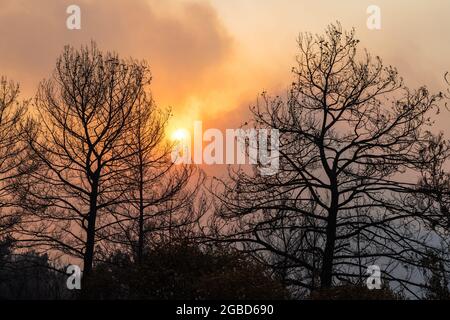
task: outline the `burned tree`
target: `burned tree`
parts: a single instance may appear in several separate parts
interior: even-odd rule
[[[300,294],[320,288],[325,289],[337,284],[362,283],[368,265],[377,264],[381,266],[384,279],[405,286],[413,285],[422,286],[410,277],[412,269],[419,267],[420,257],[436,249],[427,241],[427,234],[416,211],[403,205],[405,198],[416,190],[417,173],[431,161],[418,155],[430,138],[425,128],[432,123],[429,117],[441,96],[432,94],[424,87],[412,91],[404,85],[395,68],[384,66],[380,58],[357,50],[359,41],[354,37],[354,31],[344,32],[339,25],[330,25],[324,35],[301,34],[298,41],[299,53],[293,73],[294,79],[286,100],[264,94],[252,110],[254,117],[252,124],[255,128],[279,129],[280,138],[280,170],[272,176],[261,176],[258,171],[230,170],[230,180],[215,186],[225,191],[220,195],[216,221],[225,224],[223,241],[238,241],[242,247],[283,277],[286,284],[299,288]]]
[[[26,160],[26,148],[23,140],[22,129],[23,121],[27,106],[27,102],[19,102],[19,86],[3,77],[0,80],[0,240],[7,233],[11,232],[12,227],[20,220],[14,200],[14,181],[24,172],[20,170]]]
[[[42,249],[50,249],[81,258],[84,264],[84,278],[90,274],[94,258],[96,243],[100,240],[97,235],[110,224],[112,219],[106,208],[120,201],[116,181],[125,169],[124,164],[133,154],[127,143],[131,130],[136,124],[134,109],[150,80],[147,64],[130,59],[123,60],[113,53],[102,53],[93,45],[78,50],[67,46],[57,61],[55,70],[51,78],[41,83],[35,101],[37,115],[28,128],[28,146],[32,153],[35,170],[20,182],[22,189],[21,196],[26,218],[21,229],[22,234],[21,239],[24,245],[29,244]]]
[[[188,165],[177,165],[172,161],[171,154],[177,142],[170,142],[165,135],[170,114],[170,110],[164,110],[157,107],[149,94],[140,96],[133,111],[136,121],[134,126],[129,130],[126,146],[132,154],[124,163],[125,169],[117,180],[120,191],[126,191],[116,196],[123,198],[123,201],[109,208],[116,221],[107,232],[113,235],[109,237],[110,241],[104,248],[108,255],[114,250],[128,248],[136,261],[140,264],[145,250],[170,243],[178,237],[189,237],[189,233],[194,230],[205,210],[201,205],[200,195],[198,191],[203,180],[202,172],[194,166]]]

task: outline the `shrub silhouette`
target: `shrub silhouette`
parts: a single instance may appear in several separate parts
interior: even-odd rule
[[[220,252],[213,250],[202,250],[197,246],[182,244],[174,244],[150,251],[145,254],[141,264],[131,261],[130,257],[121,253],[115,254],[109,261],[101,263],[95,266],[93,274],[87,285],[87,298],[106,299],[195,299],[199,300],[218,299],[282,299],[287,298],[287,291],[275,280],[270,277],[263,268],[251,262],[241,255],[231,252]]]

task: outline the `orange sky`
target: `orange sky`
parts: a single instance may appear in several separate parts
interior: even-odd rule
[[[173,106],[175,116],[170,128],[189,127],[195,119],[202,119],[207,127],[237,127],[244,121],[248,106],[254,102],[258,94],[264,90],[275,93],[283,92],[290,83],[289,74],[296,52],[295,38],[301,31],[321,32],[329,22],[340,20],[345,28],[355,27],[364,47],[374,54],[382,56],[386,63],[396,65],[408,84],[414,86],[424,84],[441,91],[445,71],[450,69],[450,42],[446,38],[450,31],[448,16],[450,1],[442,0],[389,0],[377,1],[355,0],[329,1],[321,0],[308,1],[296,0],[113,0],[0,0],[0,73],[21,83],[24,98],[32,96],[39,80],[49,75],[64,44],[81,45],[94,39],[102,50],[115,50],[122,56],[149,60],[154,78],[152,90],[159,106]],[[366,26],[366,8],[372,4],[379,5],[382,11],[382,30],[369,31]],[[65,25],[67,7],[70,3],[81,6],[82,30],[68,30]],[[440,126],[447,125],[442,120]]]

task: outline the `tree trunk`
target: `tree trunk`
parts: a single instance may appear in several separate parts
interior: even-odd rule
[[[144,241],[144,214],[143,193],[143,187],[141,184],[140,188],[139,193],[140,200],[139,198],[139,230],[138,249],[138,253],[137,251],[138,259],[138,263],[141,264],[142,262],[143,255]]]
[[[98,179],[95,179],[92,185],[92,191],[90,197],[90,205],[88,221],[88,225],[86,245],[84,258],[84,262],[83,279],[87,279],[90,275],[92,271],[93,263],[94,252],[95,242],[96,218],[97,212],[98,184]]]
[[[328,215],[328,219],[326,233],[327,237],[325,247],[323,258],[322,267],[320,278],[321,282],[321,288],[329,288],[332,286],[333,268],[334,253],[336,236],[336,224],[338,209],[338,196],[337,186],[336,182],[332,182],[332,192],[331,203]]]
[[[143,152],[140,144],[139,145],[139,222],[138,220],[139,225],[138,246],[138,250],[137,255],[138,263],[141,264],[142,262],[144,246],[144,167]],[[140,138],[138,142],[140,143]]]

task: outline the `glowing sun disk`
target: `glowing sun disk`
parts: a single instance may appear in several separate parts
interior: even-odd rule
[[[188,131],[185,129],[176,129],[172,134],[171,139],[177,141],[184,141],[188,139],[189,135]]]

